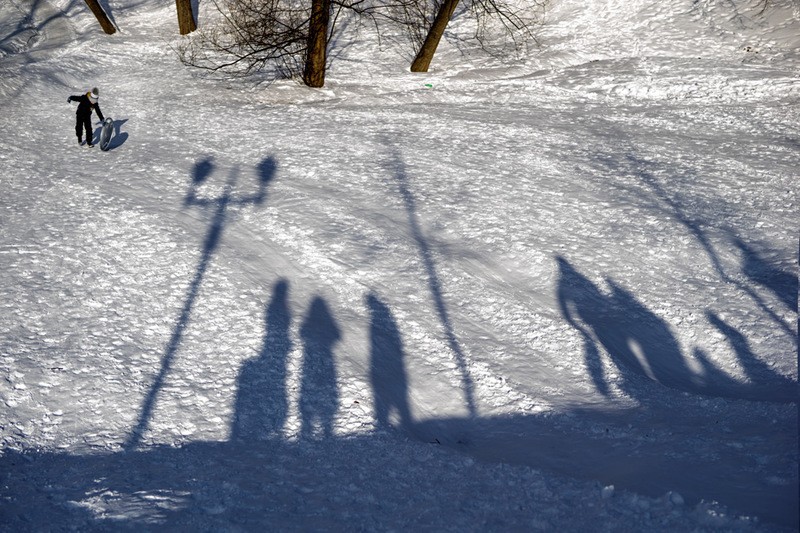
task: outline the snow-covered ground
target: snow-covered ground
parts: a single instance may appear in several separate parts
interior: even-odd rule
[[[519,57],[494,57],[459,39],[472,31],[467,16],[456,17],[428,75],[410,74],[408,46],[386,37],[380,50],[367,28],[337,36],[325,89],[312,90],[292,82],[227,81],[202,77],[179,64],[173,2],[103,2],[121,31],[107,37],[80,0],[12,0],[0,8],[0,529],[375,530],[401,529],[599,531],[796,530],[798,526],[797,298],[800,135],[800,4],[786,0],[680,0],[675,2],[552,0],[536,39]],[[102,112],[115,120],[116,135],[108,153],[76,145],[73,106],[66,97],[99,86]],[[200,24],[212,19],[202,1]]]

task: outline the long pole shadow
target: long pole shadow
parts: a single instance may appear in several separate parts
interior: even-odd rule
[[[156,400],[172,367],[177,352],[180,346],[207,269],[219,245],[229,215],[228,210],[231,205],[242,206],[262,204],[265,199],[267,186],[274,177],[275,163],[271,158],[265,159],[259,167],[259,179],[258,190],[254,195],[237,199],[232,197],[232,192],[238,180],[239,171],[236,167],[231,173],[220,197],[211,199],[198,198],[197,188],[207,179],[214,169],[213,161],[208,158],[197,163],[194,167],[191,186],[183,204],[187,206],[208,207],[213,205],[214,213],[203,243],[201,256],[193,278],[187,290],[183,306],[161,362],[161,367],[154,379],[140,409],[138,420],[123,444],[123,448],[127,450],[135,448],[139,445],[151,419]]]
[[[419,224],[415,199],[409,187],[409,180],[404,163],[395,149],[388,165],[396,183],[406,211],[411,232],[418,249],[424,265],[428,280],[428,287],[434,302],[435,308],[444,330],[448,345],[455,356],[464,391],[466,406],[471,417],[477,416],[477,411],[474,395],[474,383],[468,367],[466,357],[454,330],[447,308],[432,252]]]

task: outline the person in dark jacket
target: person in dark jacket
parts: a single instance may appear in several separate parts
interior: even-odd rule
[[[99,97],[99,92],[97,88],[94,88],[85,94],[74,96],[68,96],[68,102],[78,101],[78,105],[76,113],[76,127],[75,129],[79,144],[83,143],[83,131],[85,130],[86,134],[86,138],[88,146],[93,146],[93,132],[91,124],[91,114],[93,109],[96,112],[99,119],[103,121],[104,117],[99,107],[98,101]]]

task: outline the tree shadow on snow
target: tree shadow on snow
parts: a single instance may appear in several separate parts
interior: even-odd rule
[[[732,239],[735,246],[740,250],[742,257],[742,271],[752,282],[762,286],[770,291],[790,310],[796,312],[798,311],[798,278],[797,273],[788,272],[777,264],[769,260],[763,251],[759,251],[757,247],[744,242],[741,238],[733,236]]]
[[[10,54],[25,52],[34,47],[45,37],[51,23],[68,17],[65,13],[78,1],[74,0],[60,10],[52,9],[47,0],[33,0],[24,4],[15,5],[20,11],[21,17],[16,26],[9,34],[0,36],[0,51]],[[22,9],[27,10],[23,14]]]
[[[606,166],[635,177],[647,193],[646,200],[683,226],[703,249],[709,261],[720,280],[735,287],[753,301],[765,316],[769,318],[793,344],[797,347],[797,333],[793,325],[786,322],[772,308],[769,302],[749,283],[741,281],[737,275],[726,268],[720,254],[713,244],[712,235],[708,228],[714,226],[690,208],[691,202],[682,198],[678,191],[668,189],[667,184],[672,182],[658,178],[668,170],[656,162],[647,160],[630,153],[622,157],[606,154],[601,154],[600,159]],[[793,309],[797,310],[797,274],[788,273],[765,261],[762,255],[757,252],[732,230],[728,228],[729,237],[742,254],[743,258],[742,271],[749,280],[770,290],[783,302]],[[668,169],[676,184],[692,177],[688,172],[683,174]],[[642,194],[640,190],[634,194]]]

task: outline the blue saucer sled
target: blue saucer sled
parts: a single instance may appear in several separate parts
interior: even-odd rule
[[[100,134],[100,138],[99,145],[102,151],[106,151],[109,149],[111,140],[113,135],[113,120],[109,117],[103,121],[102,129]]]

